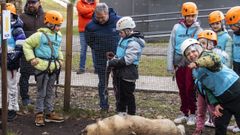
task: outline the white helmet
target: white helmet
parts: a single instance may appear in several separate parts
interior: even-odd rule
[[[200,46],[196,48],[198,49],[197,50],[201,52],[202,50],[202,49],[200,45],[199,41],[195,40],[197,39],[191,38],[189,38],[185,40],[184,41],[181,46],[181,51],[184,56],[186,55],[184,53],[188,47],[194,44],[198,44]],[[199,50],[200,48],[201,50]]]
[[[123,18],[119,19],[116,25],[116,30],[121,30],[125,29],[130,28],[132,29],[136,27],[135,23],[131,17],[127,16],[125,17],[121,17]]]

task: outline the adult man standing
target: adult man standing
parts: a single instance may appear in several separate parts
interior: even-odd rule
[[[24,13],[20,15],[20,17],[22,20],[24,24],[23,27],[23,29],[25,33],[27,38],[31,35],[37,31],[37,29],[44,26],[44,13],[41,4],[40,0],[27,0],[25,5],[24,8]],[[30,99],[28,94],[29,86],[29,82],[30,75],[34,75],[34,69],[29,62],[26,61],[25,56],[24,56],[21,58],[20,71],[21,74],[19,82],[20,89],[20,93],[22,100],[22,104],[25,106],[29,104],[30,103]]]
[[[78,0],[76,7],[78,12],[78,27],[80,38],[80,44],[81,48],[80,53],[80,58],[79,71],[78,69],[77,74],[81,74],[85,72],[86,56],[87,48],[87,44],[85,38],[85,33],[84,35],[85,28],[87,24],[88,23],[89,23],[92,18],[92,16],[94,12],[96,5],[99,1],[100,0]],[[93,64],[95,64],[95,59],[93,54],[92,53]]]
[[[107,94],[105,88],[107,87],[105,82],[108,81],[108,75],[110,74],[106,74],[106,63],[107,61],[106,52],[111,52],[115,53],[116,51],[117,45],[120,38],[117,31],[116,30],[116,24],[117,22],[120,18],[112,8],[108,8],[108,6],[104,3],[98,3],[95,9],[94,15],[93,16],[92,21],[89,22],[85,29],[85,37],[88,44],[94,51],[95,59],[95,66],[96,70],[99,80],[98,87],[100,100],[100,104],[101,110],[106,111],[108,111],[109,107]]]

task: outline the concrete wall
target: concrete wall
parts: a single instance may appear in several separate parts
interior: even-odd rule
[[[154,13],[175,12],[180,11],[182,3],[186,2],[188,1],[182,0],[101,0],[99,1],[104,2],[115,9],[119,15],[124,16],[129,15],[150,14]],[[238,5],[240,6],[240,0],[193,0],[191,1],[196,3],[199,9],[199,10],[204,9],[218,8],[231,7]],[[178,20],[173,20],[171,21],[165,21],[149,23],[145,23],[137,24],[137,29],[144,32],[151,31],[167,31],[171,30],[173,26],[177,21]],[[173,15],[169,15],[153,16],[145,18],[143,19],[159,19],[164,18],[181,17],[181,15],[179,14],[175,14]],[[208,28],[209,26],[207,20],[207,18],[199,18],[199,22],[200,21],[203,28]],[[211,12],[200,12],[199,16],[200,15],[207,15]],[[225,10],[221,10],[225,13],[227,11]],[[139,18],[135,18],[136,21]]]

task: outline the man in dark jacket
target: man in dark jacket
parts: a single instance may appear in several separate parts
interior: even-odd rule
[[[85,37],[88,44],[94,51],[95,59],[95,69],[98,75],[99,81],[98,87],[100,100],[100,104],[101,110],[106,111],[109,109],[108,98],[106,91],[107,84],[109,73],[106,73],[106,63],[107,61],[106,52],[116,52],[117,44],[120,38],[117,31],[116,30],[116,24],[117,22],[120,18],[112,8],[108,8],[108,6],[104,3],[98,3],[95,9],[95,11],[92,19],[88,24],[85,29]]]
[[[27,38],[31,35],[37,31],[37,29],[44,26],[44,13],[41,4],[40,0],[27,0],[27,1],[24,7],[24,13],[20,15],[20,17],[22,20],[24,24],[23,27],[23,29],[25,33]],[[28,94],[29,86],[29,81],[30,75],[34,75],[34,69],[29,62],[27,62],[24,56],[21,58],[20,71],[21,74],[19,82],[20,89],[20,93],[22,100],[22,102],[24,106],[28,105],[30,103],[30,99]]]

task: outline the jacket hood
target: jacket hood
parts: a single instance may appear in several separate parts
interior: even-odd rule
[[[44,14],[44,12],[42,6],[43,5],[40,5],[37,12],[30,12],[27,6],[27,1],[24,7],[24,13],[31,15],[37,15]]]
[[[134,37],[140,40],[138,42],[141,46],[142,47],[146,46],[144,45],[145,43],[144,39],[143,41],[144,37],[143,34],[139,32],[134,32],[134,33],[127,37],[127,38],[131,38]]]
[[[104,24],[98,24],[100,23],[96,20],[95,16],[95,12],[92,18],[93,22],[100,25],[107,25],[113,23],[114,23],[115,19],[115,18],[117,15],[115,11],[114,12],[113,8],[109,8],[109,17],[108,21]]]
[[[222,35],[226,33],[228,33],[226,29],[224,29],[224,30],[217,33],[217,35]]]

